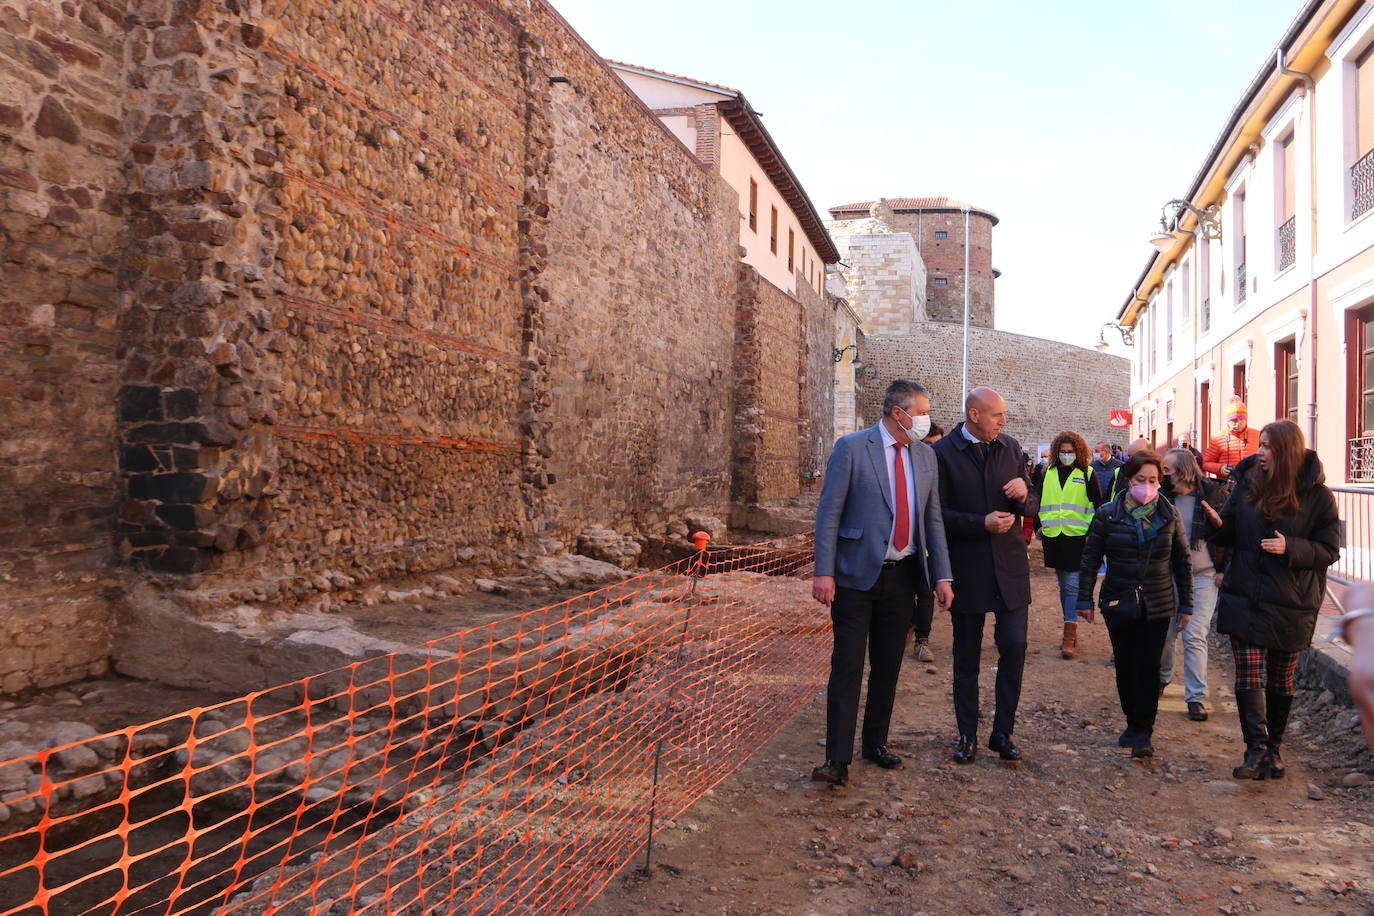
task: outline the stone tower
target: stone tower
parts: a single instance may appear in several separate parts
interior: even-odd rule
[[[992,266],[991,244],[992,229],[998,222],[996,215],[980,207],[944,197],[882,198],[884,220],[897,232],[911,234],[927,272],[925,309],[930,321],[963,322],[965,282],[969,289],[970,322],[976,326],[992,328],[995,320],[994,281],[999,274]],[[866,201],[830,208],[829,213],[835,221],[866,220],[874,217],[871,210],[881,202]],[[969,277],[964,276],[965,246],[965,208],[968,212]]]

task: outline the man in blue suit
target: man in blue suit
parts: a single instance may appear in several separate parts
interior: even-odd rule
[[[844,436],[832,447],[816,517],[814,598],[831,609],[834,640],[827,694],[826,761],[812,772],[812,779],[836,785],[846,783],[852,758],[865,649],[871,661],[862,735],[862,756],[887,770],[901,765],[901,758],[887,749],[888,730],[904,648],[918,590],[933,586],[940,609],[947,609],[954,600],[941,511],[936,460],[930,447],[921,442],[930,427],[928,390],[916,382],[897,379],[886,390],[881,421],[872,428]]]

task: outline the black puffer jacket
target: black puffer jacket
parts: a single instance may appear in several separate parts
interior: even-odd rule
[[[1098,508],[1088,529],[1078,579],[1078,609],[1092,608],[1098,570],[1105,555],[1108,565],[1101,596],[1103,600],[1116,599],[1138,585],[1144,585],[1145,617],[1154,619],[1172,616],[1180,610],[1178,596],[1184,596],[1185,610],[1191,611],[1191,565],[1188,545],[1175,507],[1161,496],[1155,514],[1167,513],[1167,521],[1151,541],[1139,544],[1136,524],[1125,508],[1126,493],[1122,492],[1111,501]]]
[[[1315,452],[1307,450],[1297,485],[1300,508],[1273,521],[1264,518],[1248,497],[1259,470],[1257,456],[1246,457],[1232,472],[1233,490],[1221,512],[1222,526],[1212,537],[1213,543],[1234,547],[1218,600],[1218,631],[1251,645],[1291,652],[1301,651],[1310,645],[1318,612],[1325,593],[1327,568],[1338,559],[1340,544],[1340,521],[1334,497],[1324,484],[1324,470]],[[1267,554],[1259,545],[1259,540],[1271,537],[1275,531],[1282,533],[1287,543],[1285,555]]]

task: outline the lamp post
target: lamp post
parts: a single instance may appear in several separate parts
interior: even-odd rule
[[[969,390],[969,336],[970,314],[970,280],[969,271],[970,261],[969,246],[970,242],[969,235],[970,211],[967,205],[964,209],[964,270],[963,274],[964,294],[963,321],[963,359],[962,382],[962,396],[967,397]]]
[[[1221,240],[1221,223],[1219,206],[1214,204],[1201,209],[1182,199],[1172,199],[1161,208],[1160,229],[1150,237],[1151,244],[1161,253],[1165,253],[1185,234],[1197,236],[1196,230],[1185,230],[1180,227],[1181,219],[1184,213],[1192,214],[1197,219],[1197,226],[1202,232],[1201,238],[1208,240]],[[1171,208],[1172,214],[1166,215]]]
[[[1099,330],[1099,339],[1094,346],[1097,350],[1104,352],[1108,350],[1110,345],[1105,338],[1105,330],[1110,328],[1120,335],[1123,345],[1129,347],[1134,346],[1133,327],[1123,326],[1115,322],[1108,321],[1103,323]]]

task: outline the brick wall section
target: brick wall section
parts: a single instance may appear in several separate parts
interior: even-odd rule
[[[540,279],[547,288],[549,467],[557,481],[548,489],[545,521],[551,534],[568,543],[588,524],[657,534],[688,510],[703,509],[725,519],[730,467],[731,354],[734,341],[733,303],[738,241],[738,202],[734,191],[674,140],[623,85],[556,17],[539,7],[527,26],[538,36],[550,72],[567,76],[571,82],[549,86],[553,149],[548,176],[547,268]]]
[[[962,322],[964,305],[964,216],[962,211],[898,211],[892,220],[893,230],[911,234],[927,269],[925,313],[931,321]],[[995,322],[994,283],[992,256],[993,221],[989,216],[971,210],[969,218],[971,245],[969,250],[970,270],[970,324],[991,329]],[[936,231],[946,231],[947,239],[936,239]],[[948,285],[935,285],[938,278],[944,278]],[[838,220],[842,224],[853,220]]]
[[[835,337],[839,300],[816,290],[811,284],[799,280],[796,285],[805,335],[805,354],[802,363],[804,374],[798,385],[803,411],[799,432],[801,439],[800,471],[804,486],[822,474],[834,437],[836,392],[835,379],[836,365],[832,357]]]
[[[995,388],[1007,402],[1009,419],[1006,430],[1029,450],[1040,444],[1048,445],[1061,430],[1070,429],[1084,435],[1090,445],[1102,440],[1125,445],[1128,432],[1107,427],[1109,411],[1129,403],[1129,360],[1058,342],[983,328],[970,329],[970,386],[986,385]],[[883,390],[892,379],[902,377],[917,380],[931,390],[932,418],[947,430],[962,419],[962,325],[926,323],[910,338],[865,337],[861,352],[864,362],[879,369],[879,378],[864,385],[860,408],[866,424],[872,425],[880,415]]]
[[[117,479],[115,474],[116,288],[121,240],[124,148],[122,133],[124,54],[124,0],[62,4],[52,0],[6,0],[0,12],[0,194],[0,514],[0,693],[64,682],[105,670],[112,616],[107,595],[115,586],[112,570]]]

